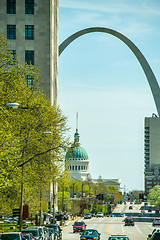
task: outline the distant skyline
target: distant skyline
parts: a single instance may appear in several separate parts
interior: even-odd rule
[[[76,111],[79,115],[78,128],[80,136],[80,142],[87,152],[89,156],[90,166],[89,165],[90,173],[92,178],[97,178],[101,175],[104,178],[120,178],[122,181],[121,187],[126,187],[127,191],[137,189],[139,190],[144,189],[144,118],[152,116],[152,113],[157,113],[152,95],[145,75],[138,61],[129,48],[120,40],[108,34],[100,33],[90,33],[77,39],[66,48],[59,59],[59,105],[65,115],[68,116],[68,124],[71,129],[70,134],[72,142],[76,127]],[[118,31],[127,37],[138,47],[149,63],[159,83],[160,69],[160,52],[159,48],[160,36],[159,26],[160,20],[160,2],[156,1],[141,0],[129,1],[103,0],[96,1],[82,0],[60,0],[59,21],[59,44],[72,34],[87,27],[105,27]]]

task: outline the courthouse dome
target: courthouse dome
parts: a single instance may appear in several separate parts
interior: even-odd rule
[[[88,159],[88,155],[85,149],[79,145],[80,146],[73,146],[75,145],[71,146],[67,152],[66,157],[67,158],[79,158]]]

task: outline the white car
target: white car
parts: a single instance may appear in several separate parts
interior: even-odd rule
[[[103,213],[102,212],[98,212],[96,215],[96,217],[104,217]]]

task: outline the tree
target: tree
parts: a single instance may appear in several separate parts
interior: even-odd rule
[[[152,188],[149,192],[148,199],[147,200],[150,204],[156,206],[154,207],[160,208],[160,185],[156,185],[156,186]]]
[[[62,114],[60,108],[56,109],[51,105],[50,101],[39,87],[40,81],[37,68],[31,65],[27,65],[21,66],[18,61],[16,63],[13,57],[12,52],[9,48],[6,39],[0,35],[0,100],[1,104],[0,109],[0,131],[1,135],[0,150],[0,171],[1,175],[0,188],[0,203],[1,208],[5,208],[3,203],[8,199],[8,206],[19,206],[20,202],[20,194],[21,183],[24,182],[24,200],[28,203],[33,205],[34,199],[36,202],[36,194],[38,189],[42,190],[46,189],[54,174],[58,175],[61,172],[62,160],[69,143],[66,134],[68,130],[67,125],[67,118]],[[6,103],[15,103],[19,103],[19,109],[11,109],[6,107]],[[34,84],[30,86],[27,86],[27,81],[28,77],[32,80]]]

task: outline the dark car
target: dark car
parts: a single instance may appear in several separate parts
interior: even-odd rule
[[[91,219],[91,213],[85,213],[84,218],[85,219]]]
[[[125,220],[125,226],[134,226],[134,219],[132,218],[127,217]]]
[[[100,240],[100,233],[95,229],[88,229],[82,232],[84,233],[81,233],[80,240],[85,240],[86,239],[90,240],[93,239]]]
[[[7,232],[9,233],[5,233],[1,234],[0,239],[3,240],[25,240],[25,238],[23,237],[21,232]]]
[[[78,232],[84,232],[82,231],[86,230],[86,226],[87,226],[84,221],[75,221],[73,225],[72,224],[73,228],[73,233]]]
[[[150,233],[147,238],[147,240],[159,240],[160,238],[160,231],[155,229],[154,229],[151,235]]]
[[[159,225],[160,225],[160,218],[155,218],[153,221],[152,225],[154,226]]]
[[[113,235],[109,236],[108,240],[129,240],[128,236],[126,235]]]
[[[31,237],[31,234],[22,234],[23,238],[27,240],[34,240],[33,235]]]
[[[131,206],[129,206],[129,209],[133,209],[133,207]]]
[[[59,226],[58,224],[47,224],[46,227],[50,229],[53,229],[54,231],[54,239],[61,240],[62,238],[62,230]]]

